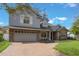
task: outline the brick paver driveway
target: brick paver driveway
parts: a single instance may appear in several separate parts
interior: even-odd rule
[[[13,43],[5,50],[1,53],[0,54],[2,56],[57,56],[64,55],[60,53],[54,49],[53,48],[58,44],[56,43],[20,43],[22,42],[16,43],[17,42]]]

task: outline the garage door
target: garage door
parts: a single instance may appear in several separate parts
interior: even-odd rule
[[[37,33],[15,33],[14,36],[14,41],[37,41]]]

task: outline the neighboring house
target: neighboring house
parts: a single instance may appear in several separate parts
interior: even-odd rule
[[[9,40],[9,34],[8,33],[4,33],[3,36],[3,37],[5,40]]]
[[[9,40],[9,27],[7,26],[3,26],[4,32],[3,33],[3,37],[5,40]]]
[[[3,33],[3,29],[4,28],[0,27],[0,33]]]
[[[9,28],[4,26],[1,26],[0,29],[0,34],[3,34],[3,38],[6,40],[9,40]]]
[[[7,28],[6,30],[2,25],[0,28],[0,33],[3,34],[7,32]]]
[[[24,41],[40,41],[44,40],[47,41],[45,40],[52,41],[56,39],[66,39],[67,37],[67,29],[63,27],[58,27],[60,28],[56,29],[53,28],[54,26],[49,27],[48,24],[48,19],[45,14],[41,16],[40,14],[33,9],[30,9],[28,10],[21,11],[17,10],[14,14],[10,14],[10,20],[9,24],[10,22],[9,33],[9,40],[14,42],[19,41],[23,42]],[[29,4],[28,6],[30,6]]]

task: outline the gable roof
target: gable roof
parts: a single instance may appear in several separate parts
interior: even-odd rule
[[[59,31],[63,29],[67,31],[68,31],[68,29],[64,27],[62,27],[57,31]]]
[[[18,5],[25,6],[23,5],[27,6],[32,7],[28,9],[33,12],[37,17],[42,19],[43,20],[49,21],[48,20],[48,18],[43,16],[45,16],[45,13],[44,15],[40,14],[40,11],[34,8],[29,4],[31,3],[18,3]]]
[[[59,25],[52,25],[50,29],[53,31],[59,31],[63,29],[67,31],[69,30],[67,29],[66,28]]]

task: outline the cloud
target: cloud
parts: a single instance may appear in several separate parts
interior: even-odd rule
[[[51,23],[51,24],[55,22],[59,22],[55,20],[58,20],[63,22],[68,19],[66,18],[68,17],[56,17],[48,20],[50,21],[47,23]]]
[[[62,21],[68,20],[67,19],[67,17],[56,17],[55,19]]]
[[[55,18],[51,18],[53,19],[49,19],[48,23],[52,23],[51,24],[54,22]]]
[[[68,29],[70,29],[70,27],[65,27]]]
[[[74,3],[68,3],[64,6],[72,7],[76,7],[78,5]]]
[[[49,23],[53,23],[53,20],[49,20],[48,24]]]

